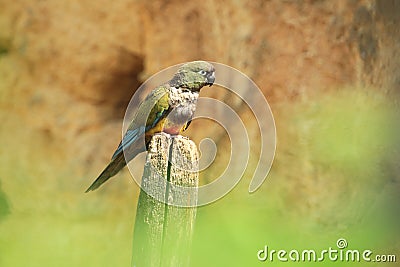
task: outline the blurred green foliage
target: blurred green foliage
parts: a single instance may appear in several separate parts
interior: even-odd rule
[[[1,189],[1,185],[0,188],[0,221],[7,215],[9,214],[9,206],[7,198],[3,191]]]
[[[305,249],[314,249],[318,251],[331,247],[336,248],[336,241],[340,238],[345,238],[349,244],[348,249],[371,250],[376,253],[393,253],[399,250],[400,230],[397,225],[399,220],[400,180],[396,169],[400,158],[398,136],[399,131],[398,108],[383,95],[377,92],[348,88],[346,90],[324,94],[295,103],[285,103],[273,106],[278,135],[278,144],[275,161],[270,174],[260,190],[250,196],[246,191],[247,186],[244,181],[230,194],[213,205],[199,209],[193,256],[193,266],[259,266],[264,264],[270,266],[302,266],[302,263],[292,262],[283,263],[278,261],[260,263],[257,259],[257,251],[267,245],[272,249],[300,250]],[[365,266],[365,262],[354,263],[334,262],[335,266]],[[332,262],[326,259],[323,263],[306,263],[306,266],[332,266]],[[377,263],[368,263],[372,266],[381,266]]]
[[[0,56],[5,55],[9,53],[10,46],[10,42],[7,40],[1,39],[0,37]]]

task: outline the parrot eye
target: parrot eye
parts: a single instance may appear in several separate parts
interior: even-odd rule
[[[198,73],[204,76],[205,75],[208,73],[204,70],[200,70]]]

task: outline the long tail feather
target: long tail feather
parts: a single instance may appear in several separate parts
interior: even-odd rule
[[[94,190],[98,188],[109,179],[118,173],[126,164],[125,158],[124,157],[124,153],[121,153],[113,159],[103,171],[99,176],[85,192],[86,193]]]

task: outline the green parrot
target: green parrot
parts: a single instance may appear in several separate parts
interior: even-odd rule
[[[215,80],[215,69],[213,65],[204,61],[193,61],[182,65],[173,76],[171,80],[153,89],[140,105],[134,119],[130,124],[122,140],[113,155],[109,164],[86,191],[87,192],[92,191],[96,189],[109,179],[118,173],[126,164],[140,153],[146,151],[153,135],[157,133],[164,132],[173,135],[177,135],[186,130],[190,123],[195,111],[200,89],[207,85],[212,86]]]

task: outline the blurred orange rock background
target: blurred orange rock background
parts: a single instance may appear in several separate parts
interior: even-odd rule
[[[280,103],[307,99],[326,91],[347,86],[371,86],[379,90],[397,93],[400,79],[398,70],[400,66],[398,25],[400,9],[394,1],[207,1],[201,3],[182,1],[116,1],[111,5],[106,1],[0,1],[0,102],[2,125],[2,139],[5,144],[22,143],[28,161],[32,161],[39,146],[48,162],[37,162],[45,169],[50,165],[70,169],[72,175],[75,171],[95,177],[120,139],[123,114],[130,98],[141,83],[151,75],[168,66],[192,60],[200,59],[224,63],[240,70],[254,80],[264,93],[273,108]],[[17,162],[23,157],[14,150]],[[223,95],[214,92],[213,96],[224,99]],[[277,120],[278,129],[285,124]]]
[[[400,79],[399,75],[399,41],[398,25],[400,10],[398,5],[391,1],[207,1],[201,3],[182,1],[116,1],[111,5],[106,1],[18,1],[0,1],[0,106],[3,127],[1,133],[4,145],[14,144],[20,151],[11,151],[16,162],[33,162],[38,152],[44,154],[47,161],[39,160],[32,169],[64,169],[70,171],[74,183],[83,183],[77,177],[95,177],[107,160],[120,139],[123,114],[128,102],[135,90],[146,78],[168,66],[192,60],[201,59],[223,63],[238,69],[253,79],[264,93],[273,109],[281,103],[303,101],[327,91],[348,86],[371,86],[379,90],[397,93]],[[285,119],[277,120],[278,131],[285,128]],[[1,162],[7,166],[13,158],[11,154]],[[223,99],[224,93],[213,92],[212,96]]]
[[[394,91],[399,85],[399,60],[390,60],[399,57],[399,36],[396,25],[399,18],[399,7],[390,1],[233,1],[205,1],[201,3],[181,1],[116,1],[111,5],[106,1],[0,1],[0,40],[1,108],[7,115],[4,120],[16,120],[20,122],[14,126],[43,134],[48,142],[63,142],[62,153],[68,158],[86,159],[96,150],[97,155],[106,156],[114,147],[120,135],[120,126],[126,105],[137,87],[149,76],[168,66],[192,60],[201,59],[219,62],[235,67],[246,74],[256,82],[271,103],[282,101],[291,101],[343,85],[367,84]]]

